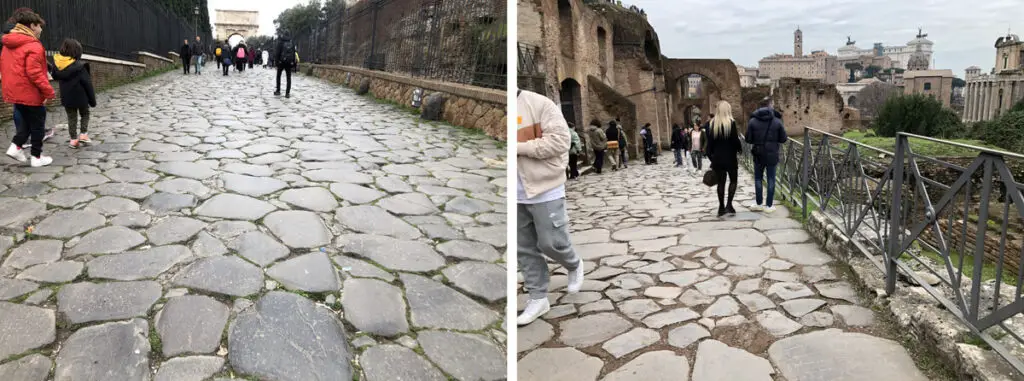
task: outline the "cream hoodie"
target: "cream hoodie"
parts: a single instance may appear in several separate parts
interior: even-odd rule
[[[571,137],[568,126],[561,112],[560,107],[551,100],[539,94],[523,90],[517,95],[518,114],[518,128],[528,127],[536,124],[540,125],[541,137],[525,142],[517,142],[517,171],[527,196],[531,198],[564,184],[566,180],[565,169],[568,164],[568,153],[571,143]]]

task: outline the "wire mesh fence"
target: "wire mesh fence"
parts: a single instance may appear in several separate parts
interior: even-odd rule
[[[507,72],[506,49],[507,32],[505,0],[366,0],[346,9],[326,9],[319,20],[309,28],[293,33],[293,39],[304,62],[348,65],[430,79],[505,90]]]
[[[135,61],[137,52],[144,51],[163,56],[172,51],[177,51],[184,39],[189,39],[192,44],[197,33],[207,45],[211,42],[210,32],[197,30],[197,20],[189,20],[175,15],[162,6],[150,0],[0,0],[0,15],[4,23],[14,10],[21,7],[29,7],[42,16],[46,23],[40,39],[47,51],[57,51],[65,38],[74,38],[82,43],[85,53],[114,58]]]

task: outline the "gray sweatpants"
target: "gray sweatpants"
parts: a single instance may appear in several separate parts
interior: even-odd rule
[[[571,243],[568,228],[568,217],[564,198],[555,200],[537,204],[518,204],[517,225],[518,266],[524,277],[526,290],[532,299],[542,299],[547,297],[550,274],[545,256],[550,257],[571,272],[582,264]]]

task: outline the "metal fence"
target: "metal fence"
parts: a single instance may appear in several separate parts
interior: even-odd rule
[[[340,64],[443,81],[505,90],[507,73],[506,48],[507,31],[505,1],[491,0],[368,0],[346,9],[329,9],[313,27],[292,34],[302,61],[323,64]]]
[[[146,0],[0,0],[0,14],[4,22],[16,8],[29,7],[42,16],[46,23],[40,40],[48,51],[58,51],[64,38],[74,38],[82,43],[85,53],[107,57],[135,61],[140,50],[163,56],[172,51],[177,52],[184,39],[194,42],[197,29],[194,20],[187,20],[175,15],[157,3]],[[211,42],[210,32],[199,32],[200,37],[207,43]]]
[[[812,209],[822,212],[850,241],[851,249],[867,258],[885,273],[887,294],[892,295],[901,280],[908,280],[923,288],[1018,371],[1024,373],[1024,362],[1014,354],[1024,349],[1024,246],[1024,195],[1024,186],[1015,177],[1024,177],[1024,155],[994,150],[905,133],[898,134],[894,153],[811,128],[806,128],[802,141],[791,139],[781,148],[777,185],[782,196],[801,208],[805,218]],[[958,162],[952,158],[940,159],[915,153],[915,144],[943,145],[975,154]],[[751,172],[750,146],[744,143],[744,164]]]

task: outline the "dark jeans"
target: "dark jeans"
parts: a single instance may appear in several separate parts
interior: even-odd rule
[[[606,150],[598,150],[600,151],[595,150],[594,153],[595,158],[594,159],[594,167],[597,174],[601,173],[604,162]]]
[[[644,152],[644,156],[645,164],[651,164],[653,159],[653,151],[645,147]]]
[[[79,134],[78,129],[78,116],[81,115],[81,134],[88,134],[88,126],[90,118],[90,111],[89,107],[76,108],[72,107],[64,107],[68,117],[68,122],[70,137],[73,140],[78,139]]]
[[[222,63],[222,58],[218,56],[217,56],[215,60],[216,60],[217,68],[220,69],[221,69]]]
[[[240,72],[244,71],[244,67],[245,65],[244,61],[238,61],[235,65],[236,70],[237,70]]]
[[[673,151],[675,158],[675,162],[676,166],[681,166],[682,164],[682,150],[678,148],[674,148]]]
[[[188,74],[190,73],[191,63],[191,57],[182,57],[183,68],[184,70],[184,74]]]
[[[767,197],[763,205],[769,207],[773,206],[776,181],[776,173],[777,165],[773,165],[767,166],[755,160],[754,164],[755,172],[754,176],[755,188],[755,200],[758,205],[762,205],[762,196],[763,188],[762,184],[763,178],[767,169]]]
[[[291,82],[292,67],[281,66],[277,68],[276,87],[276,93],[280,93],[281,87],[281,75],[284,71],[286,75],[286,88],[285,95],[290,94]]]
[[[691,154],[691,160],[695,169],[699,170],[702,170],[703,156],[702,152],[700,151],[692,151]]]
[[[222,67],[224,77],[225,76],[227,76],[231,65],[229,63],[225,62]]]
[[[567,170],[567,177],[570,179],[578,178],[579,174],[577,164],[578,158],[578,154],[569,153],[569,166]]]
[[[737,175],[738,167],[733,167],[726,170],[715,170],[717,177],[717,193],[719,201],[719,207],[723,208],[727,205],[731,206],[737,189]],[[725,190],[726,178],[727,174],[730,181],[727,202],[725,202]]]
[[[620,160],[619,162],[621,167],[626,168],[628,168],[628,156],[626,146],[627,148],[627,146],[624,141],[620,141],[620,148],[619,150]]]
[[[16,125],[17,132],[12,141],[16,146],[21,147],[31,139],[31,155],[38,158],[42,153],[43,138],[45,134],[46,107],[42,106],[31,106],[15,104],[15,112],[21,114],[21,122]]]

